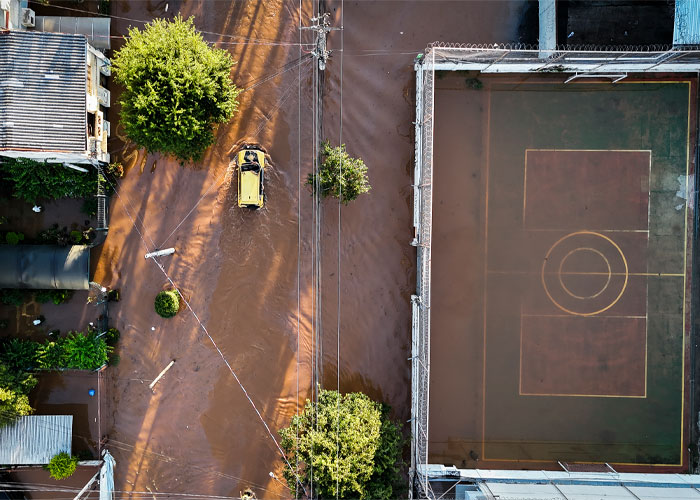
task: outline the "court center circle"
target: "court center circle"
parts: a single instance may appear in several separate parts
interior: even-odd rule
[[[579,247],[568,252],[561,260],[558,271],[558,279],[564,291],[574,298],[583,300],[588,299],[592,299],[601,295],[606,290],[610,283],[612,276],[612,272],[609,260],[607,258],[600,250],[589,247]],[[601,289],[594,293],[587,295],[579,295],[573,292],[566,284],[562,275],[567,275],[568,273],[564,270],[564,266],[567,260],[573,255],[580,252],[589,252],[599,256],[607,269],[607,273],[602,274],[606,276],[605,281]]]
[[[599,314],[611,308],[620,300],[626,289],[629,277],[629,270],[626,258],[620,247],[609,237],[593,231],[576,231],[563,236],[553,244],[547,252],[544,258],[541,271],[541,281],[548,299],[558,308],[569,314],[579,316],[591,316]],[[556,282],[562,291],[580,303],[593,300],[608,290],[613,273],[610,260],[614,258],[619,259],[623,265],[624,272],[620,273],[624,278],[619,291],[608,304],[593,311],[587,312],[577,311],[563,305],[553,297],[546,279],[547,267],[557,263],[551,262],[551,258],[560,245],[567,243],[570,238],[591,238],[600,239],[600,244],[604,249],[611,247],[615,255],[606,255],[604,250],[593,251],[602,255],[609,269],[608,278],[604,287],[595,295],[578,297],[569,291],[561,278],[561,272],[564,262],[570,255],[583,248],[592,249],[597,245],[578,246],[560,259],[557,267],[559,278]]]

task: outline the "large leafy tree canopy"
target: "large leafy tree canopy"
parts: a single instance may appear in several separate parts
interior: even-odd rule
[[[313,475],[314,495],[320,498],[372,498],[385,499],[397,497],[404,492],[399,491],[402,440],[399,427],[388,418],[389,407],[373,401],[361,393],[340,394],[336,391],[322,390],[316,402],[307,401],[303,412],[293,418],[290,426],[280,431],[282,438],[281,444],[291,465],[300,462],[299,479],[307,491]],[[285,468],[285,477],[291,490],[295,489],[295,471]]]
[[[172,20],[156,19],[142,30],[131,28],[125,45],[115,54],[112,62],[116,80],[125,87],[121,97],[121,121],[128,138],[149,151],[172,154],[184,161],[200,159],[206,148],[214,142],[213,125],[228,121],[237,108],[237,96],[240,91],[231,81],[230,76],[233,60],[227,51],[210,47],[195,29],[192,18],[185,20],[179,16]]]

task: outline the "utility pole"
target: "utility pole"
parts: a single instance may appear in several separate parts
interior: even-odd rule
[[[313,92],[312,112],[314,133],[313,138],[313,173],[317,179],[321,162],[321,146],[323,138],[323,106],[325,71],[327,62],[333,51],[328,49],[327,36],[332,31],[342,30],[343,27],[331,27],[331,15],[327,12],[323,12],[325,3],[321,0],[317,0],[316,12],[319,13],[310,19],[312,25],[300,27],[300,30],[315,32],[314,49],[311,53],[317,61],[313,74]],[[321,198],[318,185],[314,185],[315,195],[313,209],[312,277],[313,305],[314,314],[313,321],[313,335],[312,362],[313,368],[312,385],[312,400],[318,401],[319,392],[323,376],[322,293],[322,248],[321,241],[322,213]],[[312,489],[311,498],[314,498]]]
[[[318,1],[318,14],[310,19],[312,25],[299,29],[312,31],[316,33],[315,47],[312,53],[317,60],[313,75],[314,96],[312,105],[314,126],[313,153],[314,160],[313,169],[314,174],[318,177],[319,167],[321,162],[320,151],[323,135],[323,101],[324,73],[327,63],[332,51],[327,48],[327,36],[329,32],[342,29],[330,26],[330,13],[321,13],[323,8],[323,1]],[[312,266],[312,279],[314,294],[313,299],[315,315],[313,319],[314,331],[313,368],[313,396],[317,402],[321,385],[323,369],[322,316],[322,251],[321,238],[322,216],[321,197],[317,186],[313,186],[316,192],[314,207],[313,253],[315,257]]]

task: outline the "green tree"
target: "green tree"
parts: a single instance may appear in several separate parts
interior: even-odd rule
[[[344,144],[333,149],[328,141],[323,141],[322,146],[322,152],[323,161],[319,169],[318,176],[310,172],[307,178],[307,184],[316,189],[318,183],[318,189],[323,197],[332,196],[339,199],[345,204],[356,199],[361,194],[368,192],[371,188],[367,176],[368,168],[360,158],[353,158],[348,155]]]
[[[78,457],[73,457],[67,453],[63,452],[53,456],[46,468],[50,473],[50,475],[53,479],[60,480],[67,478],[73,475],[77,467],[78,461]]]
[[[401,460],[402,440],[399,427],[388,419],[389,408],[371,400],[366,395],[359,393],[340,394],[336,391],[322,390],[316,403],[307,400],[303,413],[293,417],[290,426],[281,430],[281,445],[291,464],[300,463],[299,481],[308,489],[313,471],[314,489],[319,498],[395,498],[400,494],[396,486],[400,480],[399,471]],[[290,488],[294,489],[296,479],[293,471],[285,468],[285,477]]]
[[[0,360],[0,426],[6,425],[18,417],[28,415],[33,411],[29,403],[28,395],[32,388],[36,386],[37,382],[36,378],[31,374],[13,369],[12,367]]]
[[[98,338],[95,333],[70,332],[60,345],[63,351],[62,361],[63,365],[55,368],[62,368],[84,370],[96,370],[107,363],[108,356],[112,349],[107,344],[104,338]]]
[[[185,20],[179,16],[172,20],[156,19],[142,30],[131,28],[125,45],[114,55],[112,62],[117,82],[125,86],[121,99],[121,121],[128,139],[150,151],[172,154],[184,161],[200,159],[203,153],[214,141],[213,125],[228,121],[237,108],[237,97],[240,91],[231,81],[230,74],[234,63],[228,51],[211,47],[195,29],[192,18]]]

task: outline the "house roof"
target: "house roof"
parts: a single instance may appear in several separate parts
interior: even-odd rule
[[[83,35],[27,31],[2,31],[0,35],[0,150],[60,151],[71,152],[86,152],[86,125],[87,38]]]
[[[61,452],[71,453],[73,415],[42,415],[40,416],[28,416],[22,417],[10,424],[0,428],[0,463],[8,465],[21,465],[48,464],[52,457]]]
[[[89,247],[82,245],[76,245],[64,247],[51,245],[0,245],[0,288],[58,289],[85,290],[89,288],[90,254]]]

